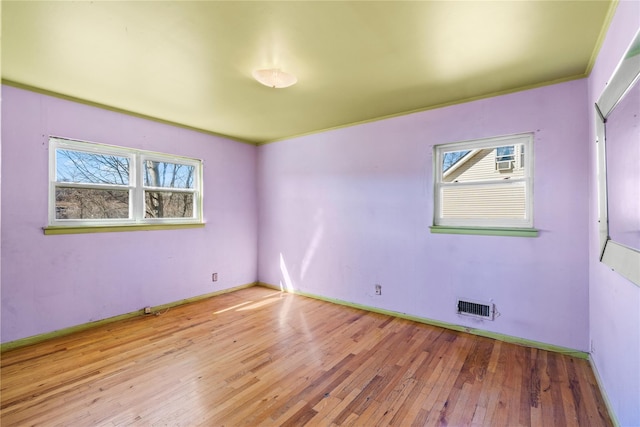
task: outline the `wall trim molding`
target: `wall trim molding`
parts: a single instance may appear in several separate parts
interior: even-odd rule
[[[581,359],[590,360],[589,353],[577,350],[527,339],[454,324],[393,311],[364,305],[295,290],[290,291],[265,282],[257,281],[230,288],[152,307],[152,313],[157,313],[170,308],[214,297],[223,294],[254,286],[258,286],[337,304],[363,310],[400,318],[439,327],[494,339],[501,341],[554,352]],[[145,316],[143,308],[135,311],[103,319],[24,338],[0,344],[0,353],[78,332],[111,323],[132,318]],[[607,408],[613,415],[609,402],[605,396]],[[598,376],[596,375],[600,389],[604,390]]]
[[[131,312],[99,320],[65,328],[16,340],[0,344],[0,353],[38,343],[52,339],[104,325],[123,320],[150,315],[144,313],[144,308],[140,308],[142,309]],[[182,305],[191,303],[210,298],[220,295],[255,286],[258,282],[252,282],[246,284],[189,298],[180,300],[157,306],[151,307],[152,314],[159,313],[164,310]]]
[[[245,144],[256,146],[257,142],[247,140],[224,134],[211,131],[204,129],[183,124],[176,122],[155,117],[100,103],[91,101],[49,90],[3,78],[0,84],[36,93],[85,105],[134,117],[188,130]]]
[[[435,234],[452,234],[475,235],[503,236],[516,237],[538,237],[539,231],[533,228],[503,228],[481,227],[469,227],[443,226],[435,225],[429,227],[431,232]]]
[[[260,146],[279,142],[292,140],[308,136],[342,129],[386,120],[409,115],[448,107],[511,94],[540,88],[587,78],[590,76],[586,69],[585,72],[570,76],[529,85],[517,88],[504,90],[448,102],[387,115],[344,124],[292,135],[274,139],[256,142],[255,145]]]
[[[615,427],[620,427],[620,424],[616,416],[616,414],[610,401],[605,388],[598,371],[593,358],[589,358],[589,363],[591,367],[593,373],[596,380],[597,385],[602,396],[608,413],[611,420]]]
[[[573,349],[522,338],[459,325],[411,315],[404,313],[373,307],[308,293],[296,290],[291,290],[283,289],[279,286],[259,281],[256,285],[276,290],[346,306],[372,312],[391,316],[457,331],[494,339],[505,342],[543,350],[551,351],[580,359],[589,360],[589,353]]]
[[[8,86],[78,103],[147,120],[193,131],[253,146],[259,146],[301,138],[307,136],[323,133],[404,116],[448,107],[511,94],[582,79],[589,77],[590,71],[588,66],[584,73],[529,85],[512,89],[499,91],[435,105],[372,118],[297,134],[290,135],[269,140],[248,140],[195,127],[115,107],[67,95],[7,79],[2,79],[0,83]]]
[[[204,228],[206,224],[203,222],[199,223],[182,223],[146,224],[109,225],[91,226],[47,226],[42,228],[45,235],[81,234],[95,233],[114,232],[146,231],[184,229],[197,228]]]

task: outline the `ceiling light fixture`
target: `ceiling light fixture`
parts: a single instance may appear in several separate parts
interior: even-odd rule
[[[253,71],[252,75],[258,82],[266,86],[274,88],[285,88],[291,86],[297,82],[297,78],[293,75],[282,71],[279,69],[262,69]]]

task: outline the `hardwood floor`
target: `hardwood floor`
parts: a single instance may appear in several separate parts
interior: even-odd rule
[[[367,426],[381,425],[416,426],[612,426],[588,362],[559,354],[519,346],[258,287],[254,287],[175,308],[163,313],[114,323],[1,354],[1,425],[5,427],[33,425],[97,426],[179,426],[340,425]]]

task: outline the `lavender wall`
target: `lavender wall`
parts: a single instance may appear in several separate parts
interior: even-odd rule
[[[258,168],[259,231],[259,281],[338,299],[581,350],[588,351],[588,186],[588,152],[584,149],[588,134],[586,79],[302,137],[259,147]],[[438,144],[522,132],[535,132],[534,221],[541,234],[536,238],[429,234],[432,219],[432,146]],[[472,320],[454,313],[457,296],[495,302],[501,315],[493,322]],[[382,284],[382,296],[374,296],[374,284]]]
[[[1,340],[5,342],[138,310],[147,305],[159,305],[255,281],[257,260],[256,244],[257,232],[256,189],[255,183],[256,147],[208,135],[5,86],[2,92],[2,267],[2,318]],[[48,170],[48,135],[131,147],[204,159],[204,215],[207,227],[198,229],[45,236],[41,228],[47,224]],[[219,272],[219,282],[211,283],[211,272]]]
[[[588,82],[589,96],[590,141],[589,148],[590,159],[589,166],[590,175],[589,179],[590,197],[589,209],[590,217],[589,225],[590,323],[590,331],[593,350],[591,357],[593,364],[601,379],[605,391],[621,426],[640,426],[640,288],[611,270],[599,261],[599,250],[596,167],[595,124],[595,113],[592,107],[601,94],[632,39],[640,27],[640,1],[621,1],[619,5]]]

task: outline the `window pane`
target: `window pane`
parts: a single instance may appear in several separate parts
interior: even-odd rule
[[[470,150],[465,150],[461,151],[452,151],[443,153],[443,160],[442,171],[445,172],[450,168],[461,161],[461,159],[469,153],[470,153]]]
[[[60,182],[121,185],[129,185],[129,158],[119,156],[104,154],[100,154],[62,149],[56,149],[56,181]]]
[[[515,184],[505,184],[462,186],[448,186],[442,188],[441,218],[446,219],[493,219],[497,218],[508,219],[524,219],[526,215],[525,200],[525,186],[522,182]]]
[[[195,167],[190,165],[147,160],[144,163],[145,170],[144,179],[144,184],[149,187],[176,188],[190,189],[194,188],[194,179]]]
[[[129,217],[129,194],[128,190],[107,190],[75,188],[56,188],[56,194],[55,211],[56,219],[92,219],[123,218],[125,219]]]
[[[190,218],[194,216],[193,207],[193,202],[194,194],[190,192],[167,192],[145,191],[145,218]]]
[[[443,166],[442,182],[462,182],[485,181],[501,180],[513,177],[524,177],[524,168],[516,167],[515,156],[516,151],[523,152],[523,145],[512,146],[492,147],[482,148],[467,152],[454,163],[455,167],[451,167],[445,170]],[[443,159],[454,158],[465,151],[452,151],[443,153]]]

